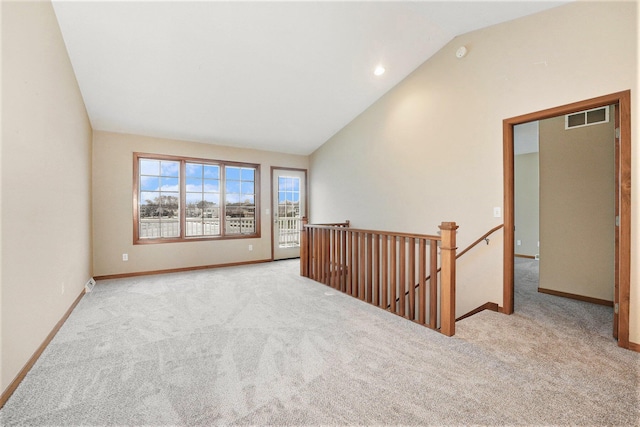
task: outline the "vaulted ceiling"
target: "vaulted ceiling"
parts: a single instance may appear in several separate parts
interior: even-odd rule
[[[107,1],[71,1],[54,0],[53,4],[93,129],[302,154],[312,152],[457,35],[557,6],[566,2],[525,1],[371,2],[319,2]],[[387,70],[382,76],[374,76],[373,70],[380,63]]]

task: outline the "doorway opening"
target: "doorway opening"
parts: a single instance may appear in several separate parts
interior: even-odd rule
[[[505,225],[504,254],[503,313],[510,314],[514,312],[514,266],[515,244],[514,219],[515,215],[514,174],[514,126],[526,123],[608,106],[615,105],[616,140],[615,155],[615,169],[616,185],[615,194],[616,208],[614,286],[614,333],[620,347],[629,348],[629,305],[631,258],[630,248],[631,204],[631,154],[630,91],[624,91],[554,108],[503,120],[504,189],[504,221]]]

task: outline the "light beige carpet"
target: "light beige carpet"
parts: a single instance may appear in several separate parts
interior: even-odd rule
[[[430,425],[639,425],[638,386],[640,354],[618,348],[609,335],[611,309],[536,293],[530,289],[535,265],[516,265],[522,276],[516,296],[516,314],[507,316],[487,311],[457,323],[457,336],[448,338],[299,276],[296,260],[258,265],[99,282],[92,293],[85,297],[0,413],[0,425]]]

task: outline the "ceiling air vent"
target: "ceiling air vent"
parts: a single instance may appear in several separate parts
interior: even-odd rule
[[[565,117],[565,129],[570,129],[609,122],[609,109],[607,106],[598,108],[567,115]]]

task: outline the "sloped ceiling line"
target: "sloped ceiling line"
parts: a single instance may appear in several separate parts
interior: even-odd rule
[[[54,0],[53,4],[74,70],[94,129],[252,148],[295,154],[309,154],[455,37],[460,34],[553,7],[567,2],[516,1],[512,2],[257,2],[70,1]],[[388,71],[381,77],[373,76],[373,69],[381,62]]]

